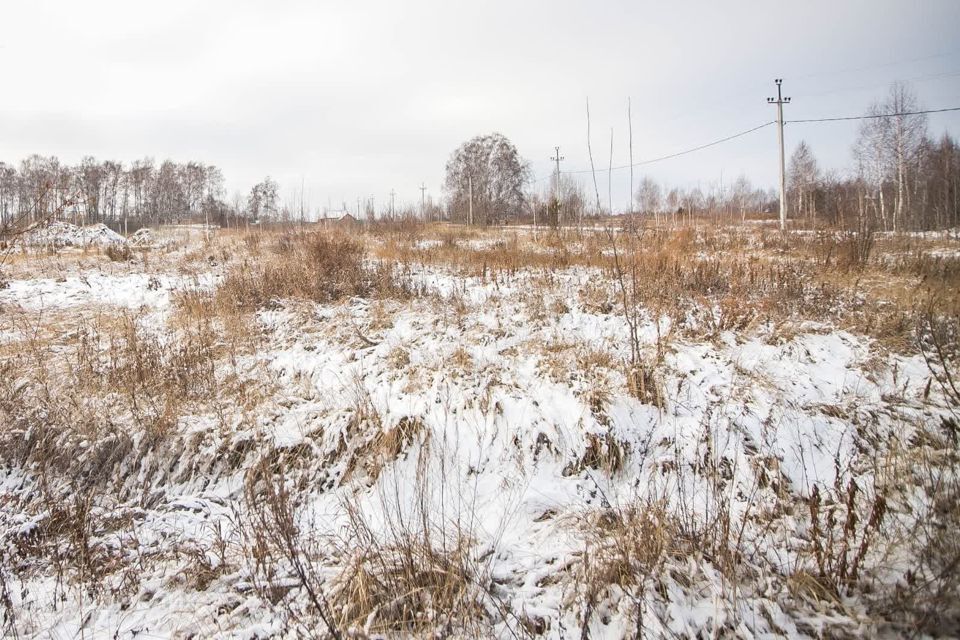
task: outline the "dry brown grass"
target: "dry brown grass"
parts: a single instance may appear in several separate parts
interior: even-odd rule
[[[583,557],[582,576],[584,583],[596,598],[613,584],[627,590],[642,587],[644,582],[661,574],[666,561],[671,557],[691,555],[695,550],[681,535],[681,528],[669,511],[665,502],[654,502],[632,505],[619,509],[609,509],[590,515],[584,523],[587,546]]]
[[[247,260],[229,270],[217,292],[218,301],[225,307],[245,311],[253,311],[275,301],[287,298],[297,298],[320,302],[335,302],[351,296],[408,296],[411,292],[395,277],[391,266],[383,263],[374,265],[367,262],[365,249],[360,241],[341,233],[333,232],[311,232],[300,234],[285,234],[274,237],[268,252],[255,262]],[[255,244],[258,248],[264,240],[258,240]]]
[[[28,571],[35,566],[46,566],[58,576],[58,588],[65,592],[76,584],[84,593],[108,595],[117,598],[128,598],[139,589],[140,574],[151,566],[153,551],[133,556],[115,546],[117,537],[136,545],[129,505],[144,504],[159,485],[192,477],[201,463],[194,455],[197,441],[178,427],[186,415],[213,419],[226,434],[236,413],[252,409],[264,399],[260,385],[234,371],[220,331],[209,316],[175,328],[150,328],[137,313],[82,309],[62,311],[51,318],[24,313],[19,350],[3,353],[0,368],[0,461],[28,470],[35,490],[8,494],[6,506],[36,520],[36,527],[15,540],[19,550],[14,572]],[[221,570],[210,566],[211,574],[197,577],[195,586],[203,586]],[[240,463],[207,459],[208,471],[217,465]],[[176,546],[163,549],[166,554],[177,554]]]
[[[270,605],[285,612],[289,628],[304,637],[373,638],[396,634],[402,637],[487,637],[496,623],[515,624],[512,612],[490,592],[490,553],[480,554],[469,526],[469,514],[438,513],[430,502],[431,480],[427,470],[427,455],[420,455],[413,494],[417,499],[406,507],[384,496],[374,525],[371,512],[348,499],[341,503],[347,524],[337,533],[316,534],[299,510],[307,495],[291,491],[283,465],[261,464],[254,481],[246,482],[245,553],[259,592]],[[404,436],[399,435],[390,443],[382,441],[377,445],[393,453]]]
[[[71,564],[85,580],[113,570],[110,554],[90,539],[107,525],[92,516],[105,485],[127,498],[140,489],[131,484],[143,461],[154,454],[145,486],[166,473],[163,450],[184,414],[223,415],[225,403],[254,408],[264,392],[238,372],[235,362],[259,343],[251,313],[281,299],[334,304],[355,295],[373,298],[370,329],[388,329],[393,309],[377,300],[414,294],[397,272],[420,262],[499,282],[524,277],[532,270],[530,314],[542,322],[570,312],[572,303],[557,299],[552,272],[578,266],[597,274],[580,292],[579,303],[590,312],[623,314],[637,325],[666,316],[676,332],[638,350],[626,364],[608,350],[561,339],[535,346],[556,379],[584,376],[583,399],[602,426],[610,395],[609,374],[624,374],[631,394],[658,407],[665,402],[658,368],[671,338],[711,339],[728,330],[740,335],[765,322],[781,340],[810,319],[860,330],[902,350],[919,350],[928,358],[933,384],[956,405],[960,260],[929,255],[921,242],[881,239],[867,248],[859,238],[826,234],[799,237],[703,228],[618,235],[616,263],[608,237],[565,230],[538,235],[437,227],[378,228],[362,239],[335,232],[239,234],[211,241],[188,258],[199,264],[228,265],[225,281],[214,293],[181,293],[169,325],[157,334],[132,313],[27,318],[19,341],[5,343],[0,354],[0,459],[10,464],[29,464],[48,483],[61,485],[32,507],[51,507],[35,536],[18,541],[26,552]],[[288,491],[309,486],[308,473],[284,485],[281,471],[311,467],[309,447],[267,456],[246,487],[252,513],[250,550],[269,602],[287,603],[284,569],[310,592],[311,612],[329,616],[330,629],[359,628],[357,635],[452,633],[483,635],[494,611],[510,616],[490,595],[490,575],[470,531],[423,508],[404,524],[383,531],[358,510],[348,510],[349,533],[312,547],[296,512],[299,498]],[[797,544],[797,566],[770,592],[830,610],[849,594],[865,597],[876,616],[935,634],[958,630],[958,527],[957,421],[936,425],[884,462],[891,470],[867,491],[847,483],[807,503],[777,505],[807,528]],[[585,597],[585,621],[613,585],[637,599],[673,580],[690,587],[695,581],[682,567],[709,564],[730,582],[734,599],[745,569],[740,526],[767,527],[752,516],[734,519],[725,500],[724,468],[701,464],[681,470],[710,491],[715,510],[702,514],[693,507],[651,500],[590,514],[581,528],[586,550],[577,576]],[[340,455],[350,456],[343,479],[377,480],[396,459],[430,447],[426,426],[415,416],[384,426],[369,402],[359,401]],[[588,434],[585,453],[569,470],[621,474],[636,453],[609,433]],[[877,568],[893,535],[918,559],[894,590],[878,591],[863,575]],[[758,491],[780,492],[776,456],[756,455]],[[223,567],[186,553],[195,568],[194,587],[203,588],[222,575]],[[930,508],[910,519],[915,501],[896,495],[908,481],[930,499]],[[449,359],[450,368],[469,375],[477,366],[462,346]],[[441,301],[461,322],[476,309],[455,296]],[[398,345],[388,356],[394,368],[410,367],[410,352]],[[412,245],[424,236],[436,236],[440,243],[423,249]],[[224,451],[235,467],[247,451]],[[305,616],[295,632],[320,628]],[[760,529],[750,543],[759,546],[766,531]],[[63,479],[83,478],[82,486]]]
[[[540,242],[530,242],[528,236],[519,232],[491,230],[482,231],[459,227],[452,227],[433,237],[422,238],[412,244],[390,241],[377,244],[374,248],[375,255],[396,263],[409,264],[441,265],[454,268],[459,273],[484,277],[494,274],[506,276],[512,276],[526,270],[549,269],[559,269],[575,266],[597,266],[597,256],[590,246],[577,245],[576,249],[567,239],[575,237],[571,232],[551,232],[543,236]]]
[[[578,474],[587,469],[602,471],[608,476],[612,476],[623,470],[627,459],[630,454],[630,445],[616,438],[611,433],[607,432],[602,434],[586,434],[587,447],[584,455],[577,461],[567,466],[564,470],[564,475],[573,475]]]
[[[348,507],[350,534],[345,541],[346,562],[333,583],[330,593],[342,628],[362,629],[366,638],[391,633],[422,635],[472,629],[474,633],[486,628],[487,613],[482,605],[484,586],[488,580],[483,565],[475,556],[475,544],[467,530],[456,527],[445,531],[426,514],[421,518],[412,518],[409,525],[389,529],[386,536],[372,528],[366,515],[356,508]]]
[[[258,336],[222,320],[195,294],[185,294],[169,326],[155,327],[137,312],[79,308],[51,314],[24,312],[13,316],[20,339],[4,346],[0,365],[7,374],[0,385],[0,412],[4,425],[0,432],[4,459],[51,468],[62,481],[80,475],[97,482],[106,480],[119,464],[129,472],[151,451],[153,442],[161,447],[178,429],[179,420],[186,415],[211,416],[226,430],[229,414],[253,411],[265,398],[265,385],[238,368],[239,357],[255,348]],[[86,443],[82,456],[76,456],[80,443]]]
[[[828,322],[876,337],[899,351],[909,346],[917,309],[933,299],[945,314],[960,310],[960,258],[931,254],[932,249],[958,248],[944,240],[928,241],[907,237],[887,237],[877,240],[870,234],[822,232],[784,235],[773,231],[704,225],[666,230],[643,230],[617,234],[569,230],[542,231],[536,235],[520,231],[480,231],[451,227],[433,244],[422,247],[397,241],[375,245],[375,253],[401,264],[422,264],[450,267],[461,274],[505,281],[521,273],[547,273],[574,267],[600,270],[607,277],[581,290],[581,302],[593,311],[610,312],[621,306],[618,292],[611,292],[610,283],[617,280],[617,266],[630,279],[632,305],[669,317],[682,336],[711,337],[725,331],[744,331],[762,322],[806,319]],[[563,311],[530,301],[543,317]],[[533,284],[538,292],[550,282],[549,277]]]
[[[935,300],[938,313],[951,314],[960,309],[960,258],[929,256],[930,247],[939,248],[945,241],[928,242],[910,237],[877,237],[869,233],[837,233],[830,231],[790,234],[700,223],[696,226],[615,233],[569,229],[534,232],[471,229],[454,225],[420,229],[422,235],[380,237],[374,232],[371,240],[375,254],[404,266],[420,264],[451,269],[462,276],[481,278],[485,282],[521,282],[532,291],[526,302],[531,320],[543,323],[566,313],[570,305],[556,296],[554,273],[577,267],[602,274],[581,289],[579,303],[592,312],[622,314],[638,330],[658,317],[669,320],[670,333],[658,337],[655,354],[639,343],[630,346],[634,356],[623,367],[631,393],[644,401],[663,407],[664,399],[657,370],[670,339],[717,340],[725,332],[748,333],[761,326],[782,326],[810,320],[869,335],[891,351],[914,351],[914,330],[920,309]],[[547,366],[561,380],[568,364],[562,354],[547,348]],[[461,302],[456,296],[445,302],[463,318],[470,310],[456,306]]]
[[[575,590],[580,608],[580,622],[583,629],[588,629],[601,604],[614,592],[625,594],[633,604],[632,620],[636,637],[643,635],[646,599],[667,598],[665,585],[669,580],[672,566],[691,566],[702,559],[695,542],[688,537],[664,500],[650,500],[617,508],[610,508],[589,514],[581,521],[580,531],[584,539],[584,549],[581,559],[574,572]]]
[[[355,414],[353,422],[348,431],[362,443],[352,451],[341,481],[347,482],[359,475],[366,482],[372,484],[377,480],[385,467],[392,463],[417,441],[425,438],[425,427],[422,421],[415,417],[405,417],[389,428],[385,428],[377,414],[370,415],[369,410]],[[366,432],[366,440],[359,432]]]

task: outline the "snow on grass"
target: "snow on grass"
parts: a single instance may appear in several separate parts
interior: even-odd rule
[[[603,371],[601,382],[611,397],[600,417],[584,397],[589,383],[572,370],[570,379],[558,383],[545,372],[543,346],[561,336],[573,344],[605,344],[621,354],[627,328],[619,317],[573,309],[557,318],[539,322],[528,317],[522,284],[470,296],[477,310],[454,322],[422,305],[395,313],[388,328],[376,334],[377,346],[351,346],[349,325],[341,318],[320,316],[307,332],[284,312],[262,313],[261,320],[273,335],[283,336],[284,346],[267,357],[283,388],[298,388],[301,399],[278,425],[277,436],[285,445],[310,439],[307,433],[322,433],[320,456],[333,455],[346,433],[323,418],[305,419],[297,404],[340,415],[364,397],[387,430],[415,415],[427,426],[430,443],[444,443],[432,467],[448,470],[437,479],[456,501],[432,493],[433,512],[460,517],[466,500],[480,536],[499,550],[493,571],[520,577],[528,571],[531,560],[564,566],[579,552],[578,542],[563,532],[556,516],[630,500],[646,482],[655,482],[663,463],[695,466],[702,458],[704,433],[714,434],[712,456],[734,462],[737,483],[745,492],[751,485],[749,452],[761,448],[779,459],[788,491],[804,497],[815,486],[832,487],[855,454],[858,430],[847,421],[830,415],[839,412],[885,413],[890,410],[884,395],[894,391],[906,398],[919,398],[928,376],[920,358],[897,358],[901,382],[896,388],[886,376],[879,379],[861,368],[871,355],[870,340],[820,327],[781,342],[762,335],[739,341],[729,334],[719,344],[674,342],[666,359],[664,386],[670,390],[667,409],[661,411],[628,396],[619,371]],[[408,450],[365,490],[351,496],[371,515],[394,509],[408,513],[417,499],[416,471],[420,453]],[[629,451],[645,453],[618,473],[574,469],[588,453],[588,435],[608,432]],[[561,592],[517,595],[515,606],[540,608],[556,621],[564,617]],[[713,607],[708,600],[688,605],[694,609],[666,614],[677,631],[702,626],[698,608]],[[341,496],[332,491],[316,497],[312,513],[335,513]],[[391,371],[390,353],[403,348],[409,363],[407,372]],[[453,292],[459,285],[434,272],[428,280],[437,291]],[[349,316],[362,325],[370,314],[362,301],[350,306]],[[575,272],[569,275],[568,299],[580,277]],[[694,496],[694,508],[705,513],[710,508]],[[455,364],[463,349],[470,355],[466,365]],[[745,502],[735,505],[742,512],[751,506]],[[387,495],[393,507],[380,504]],[[647,341],[656,332],[647,326]]]
[[[771,527],[781,544],[751,526],[744,531],[743,572],[761,572],[761,557],[785,574],[801,563],[802,532],[797,513],[815,491],[828,492],[855,477],[865,480],[863,452],[899,432],[908,434],[949,413],[929,386],[929,372],[921,356],[880,352],[871,339],[810,322],[783,334],[773,322],[700,340],[671,335],[668,318],[647,318],[639,338],[667,399],[661,408],[631,396],[627,383],[628,327],[621,315],[584,305],[580,291],[604,278],[598,270],[575,268],[553,272],[548,286],[531,271],[500,279],[456,276],[440,267],[418,267],[408,277],[425,295],[404,301],[354,299],[335,305],[280,302],[258,312],[250,327],[263,333],[257,352],[235,356],[231,366],[269,386],[271,395],[255,411],[220,414],[209,411],[179,417],[175,431],[126,476],[114,505],[130,515],[130,526],[97,533],[96,542],[134,558],[145,568],[123,593],[121,573],[106,578],[109,587],[91,599],[76,585],[61,586],[41,564],[25,561],[14,603],[24,636],[159,637],[259,637],[287,629],[283,617],[253,588],[255,569],[243,554],[242,519],[255,507],[242,499],[258,459],[269,458],[287,483],[302,490],[296,521],[305,536],[340,541],[352,525],[347,504],[361,512],[373,535],[388,541],[395,523],[423,516],[441,533],[455,524],[467,532],[490,575],[489,591],[514,614],[490,633],[514,638],[521,618],[542,628],[544,638],[580,637],[584,625],[595,639],[630,634],[638,606],[651,635],[685,635],[719,627],[737,635],[812,635],[831,615],[856,629],[857,602],[849,620],[835,610],[822,616],[745,582],[739,597],[730,600],[726,576],[707,559],[672,558],[657,587],[636,595],[612,584],[586,620],[582,576],[592,568],[583,531],[589,523],[639,504],[662,500],[668,512],[700,522],[716,514],[722,497],[735,524],[756,512],[784,512]],[[32,309],[101,304],[130,308],[168,306],[175,290],[212,287],[216,276],[87,275],[11,282],[0,301]],[[36,483],[32,468],[10,468],[0,474],[0,500],[27,500]],[[48,517],[5,511],[0,517],[4,541],[22,540]],[[312,559],[330,580],[344,569],[330,542]],[[274,587],[299,584],[286,567],[277,565]],[[98,443],[85,441],[77,456]]]
[[[216,277],[210,273],[193,276],[137,273],[122,275],[115,275],[91,272],[59,278],[43,278],[9,281],[7,286],[0,291],[0,304],[14,304],[30,310],[70,308],[89,304],[106,305],[135,309],[142,307],[164,307],[169,305],[173,294],[179,291],[210,289],[216,283]]]

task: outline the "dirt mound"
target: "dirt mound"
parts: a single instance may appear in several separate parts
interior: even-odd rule
[[[121,235],[111,230],[104,224],[100,223],[84,227],[61,221],[55,221],[48,223],[38,224],[30,229],[18,240],[17,244],[26,247],[50,247],[54,248],[96,246],[105,246],[125,243],[126,239]]]
[[[130,245],[139,247],[148,246],[152,246],[155,242],[155,238],[151,229],[145,227],[138,230],[130,236],[127,240]]]

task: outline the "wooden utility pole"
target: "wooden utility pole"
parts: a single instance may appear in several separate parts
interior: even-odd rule
[[[782,79],[778,78],[775,82],[778,91],[777,98],[768,98],[768,103],[777,105],[777,119],[779,155],[780,220],[780,228],[782,232],[786,230],[787,213],[786,190],[785,163],[784,136],[783,129],[784,125],[783,112],[783,105],[790,103],[790,97],[782,97]]]
[[[395,218],[395,190],[392,189],[390,193],[391,201],[390,210],[391,218]]]
[[[473,226],[473,203],[472,180],[472,176],[468,176],[468,188],[469,210],[469,215],[468,222],[469,220],[469,225]]]

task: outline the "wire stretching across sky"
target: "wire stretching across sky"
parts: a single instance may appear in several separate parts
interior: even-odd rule
[[[823,122],[845,121],[871,119],[927,114],[960,111],[960,107],[954,107],[950,108],[936,109],[884,114],[874,114],[857,116],[808,119],[785,120],[783,124]]]
[[[627,169],[654,163],[677,157],[691,153],[729,141],[746,135],[776,123],[776,121],[770,121],[744,131],[704,144],[688,149],[663,156],[616,167],[596,169],[596,172],[606,172]],[[559,172],[562,174],[582,174],[594,172],[589,168],[584,170],[568,170]],[[538,182],[553,177],[553,173],[535,180]]]
[[[777,123],[774,120],[717,140],[681,151],[659,157],[610,168],[604,168],[560,171],[561,174],[571,175],[575,174],[602,173],[647,165],[692,153],[736,139]],[[806,123],[846,121],[883,118],[960,111],[960,107],[953,107],[949,108],[934,109],[882,114],[873,114],[857,116],[804,119],[784,120],[784,125],[796,123]],[[536,179],[534,182],[539,182],[553,177],[555,172]]]

